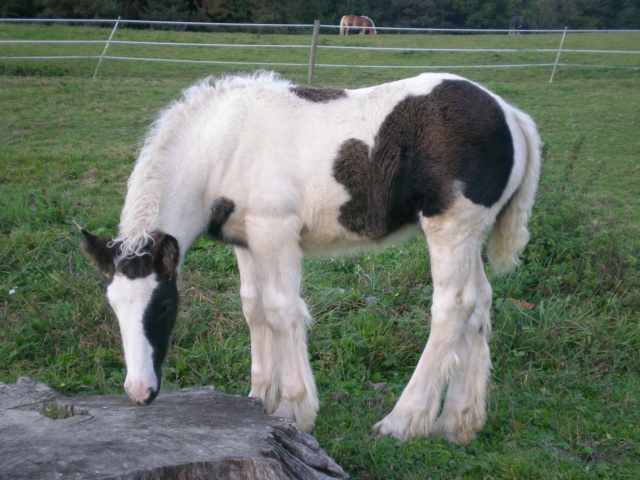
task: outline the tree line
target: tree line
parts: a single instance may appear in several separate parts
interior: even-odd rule
[[[515,15],[525,16],[531,29],[548,29],[569,27],[573,29],[640,29],[640,0],[350,0],[231,0],[0,0],[0,15],[5,18],[118,18],[141,20],[155,20],[256,23],[308,24],[317,19],[323,24],[337,24],[344,14],[366,15],[375,20],[376,26],[434,28],[507,28],[510,18]]]

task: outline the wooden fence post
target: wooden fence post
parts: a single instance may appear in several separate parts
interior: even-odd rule
[[[318,38],[319,34],[319,27],[320,23],[319,20],[315,20],[314,22],[311,48],[307,83],[310,85],[312,84],[313,80],[314,69]]]

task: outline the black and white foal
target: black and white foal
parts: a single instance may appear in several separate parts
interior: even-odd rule
[[[302,256],[306,252],[335,254],[398,240],[421,228],[429,248],[434,288],[430,336],[413,376],[392,412],[374,427],[378,433],[402,439],[437,434],[466,445],[485,422],[490,359],[488,344],[492,291],[484,271],[480,252],[488,236],[488,257],[496,272],[515,267],[528,239],[527,223],[533,204],[540,169],[539,136],[531,118],[478,85],[452,74],[431,74],[357,90],[312,89],[293,85],[271,73],[263,72],[250,77],[208,78],[183,92],[183,97],[165,110],[151,128],[129,181],[118,237],[112,239],[85,234],[84,250],[113,277],[106,293],[120,323],[127,367],[126,392],[137,404],[149,404],[159,392],[164,361],[178,306],[177,281],[181,264],[189,247],[202,234],[234,244],[240,273],[243,311],[251,331],[252,385],[250,395],[261,398],[269,412],[295,421],[306,431],[313,427],[318,408],[317,392],[308,357],[306,333],[312,318],[300,295]],[[440,398],[448,383],[443,406]]]

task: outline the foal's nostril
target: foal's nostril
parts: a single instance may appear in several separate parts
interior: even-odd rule
[[[155,399],[158,394],[158,391],[151,388],[148,388],[146,392],[147,396],[145,400],[140,404],[144,405],[148,405]]]

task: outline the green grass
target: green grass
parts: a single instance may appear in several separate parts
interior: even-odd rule
[[[305,260],[304,295],[316,320],[309,335],[311,359],[323,402],[314,433],[324,448],[356,479],[483,478],[637,478],[640,472],[639,279],[640,187],[638,70],[561,68],[549,86],[549,68],[465,70],[463,74],[486,85],[535,117],[546,146],[540,191],[531,224],[532,238],[521,269],[503,278],[491,278],[494,289],[491,393],[488,424],[469,447],[454,446],[438,439],[417,439],[404,444],[371,436],[371,426],[389,412],[411,374],[428,336],[432,290],[426,248],[420,239],[376,253],[346,258]],[[227,67],[105,61],[97,82],[90,81],[96,61],[6,61],[0,61],[0,183],[3,192],[0,213],[0,381],[11,382],[24,374],[67,394],[121,393],[125,373],[117,323],[104,302],[105,280],[79,252],[80,237],[74,222],[101,234],[114,234],[139,140],[161,107],[179,96],[180,90],[205,74],[229,71]],[[182,308],[165,371],[165,388],[211,385],[225,392],[249,393],[249,341],[238,295],[239,279],[231,250],[226,246],[200,241],[187,257],[183,271]],[[423,36],[381,35],[374,37],[348,37],[349,44],[457,46],[497,46],[512,42],[559,43],[559,38],[536,36]],[[415,71],[316,68],[316,85],[356,87],[413,75]],[[0,38],[104,38],[108,29],[0,26]],[[470,62],[471,56],[398,54],[348,59],[353,63],[407,64],[428,61],[452,65]],[[571,48],[609,48],[589,43],[611,41],[615,48],[637,50],[637,35],[577,35]],[[121,35],[143,35],[160,40],[213,42],[213,34],[122,30]],[[304,44],[306,36],[226,35],[214,41]],[[297,82],[306,82],[306,68],[279,68],[283,75]],[[345,55],[327,50],[317,58],[319,63],[338,63]],[[279,52],[279,61],[295,62],[298,51]],[[334,35],[320,38],[326,44],[348,41]],[[516,304],[523,300],[535,306],[531,311]]]

